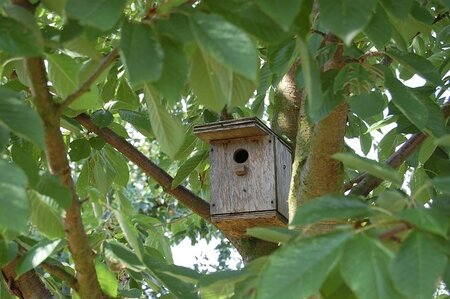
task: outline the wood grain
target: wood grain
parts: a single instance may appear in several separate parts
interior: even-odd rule
[[[288,148],[277,138],[275,138],[275,162],[276,174],[275,172],[276,180],[277,204],[277,211],[282,214],[285,218],[289,219],[288,202],[289,188],[290,184],[292,169],[292,161],[291,154]]]
[[[211,214],[222,214],[269,210],[276,208],[275,167],[273,160],[274,155],[273,136],[263,136],[259,137],[243,138],[228,140],[214,141],[211,143],[212,149],[210,156],[211,160]],[[248,159],[243,163],[238,163],[234,160],[233,155],[238,150],[246,150],[248,153]],[[246,166],[247,172],[245,175],[241,176],[235,173],[236,166]]]

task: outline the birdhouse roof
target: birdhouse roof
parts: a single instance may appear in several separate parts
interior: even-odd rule
[[[213,140],[223,140],[239,138],[272,135],[276,136],[283,144],[288,145],[259,119],[256,117],[250,117],[246,118],[236,119],[204,124],[194,127],[194,133],[205,142],[210,144]]]

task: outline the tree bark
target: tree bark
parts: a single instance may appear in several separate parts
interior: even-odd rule
[[[42,58],[26,58],[26,65],[29,77],[31,81],[31,89],[38,112],[44,125],[46,150],[47,161],[51,172],[60,178],[62,184],[70,190],[72,198],[70,207],[66,209],[66,213],[64,219],[65,230],[70,252],[71,252],[77,273],[77,279],[80,287],[79,294],[81,298],[104,298],[98,280],[93,261],[93,253],[89,247],[86,233],[84,229],[81,217],[80,204],[76,193],[71,175],[71,171],[67,157],[67,153],[66,148],[60,128],[60,110],[58,105],[53,100],[48,90],[45,66]]]
[[[16,279],[16,271],[15,271],[18,261],[18,257],[11,262],[2,268],[1,272],[3,275],[11,293],[18,297],[22,299],[53,299],[54,297],[46,287],[34,270],[31,270],[25,273]]]
[[[347,117],[348,104],[344,100],[326,117],[316,124],[311,124],[307,119],[305,111],[305,104],[301,107],[298,120],[299,124],[297,135],[295,155],[289,200],[290,220],[294,214],[297,208],[315,198],[326,194],[342,192],[344,175],[342,163],[330,157],[335,153],[340,152],[344,149],[344,139]],[[343,52],[343,47],[340,41],[334,35],[326,35],[323,43],[328,44],[333,43],[339,45],[331,60],[324,65],[324,71],[342,68],[345,64],[342,54]],[[331,229],[336,224],[332,222],[328,222],[319,224],[310,228],[308,232],[310,234],[325,232]]]
[[[291,149],[293,153],[295,151],[298,122],[300,108],[304,95],[303,90],[298,88],[295,79],[297,71],[301,64],[297,61],[292,66],[286,75],[285,74],[277,87],[275,95],[275,101],[273,111],[273,116],[271,123],[272,130],[280,136],[284,135],[288,137],[291,142]]]

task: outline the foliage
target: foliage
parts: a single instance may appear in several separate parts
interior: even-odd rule
[[[325,298],[432,298],[441,281],[450,286],[450,177],[448,109],[450,4],[445,0],[297,1],[253,0],[212,1],[160,0],[0,1],[0,267],[16,260],[18,276],[34,268],[55,296],[75,296],[78,288],[48,269],[51,263],[72,277],[77,261],[72,258],[65,218],[73,205],[73,196],[82,203],[81,215],[88,244],[94,253],[95,272],[103,293],[111,297],[212,298],[305,298],[320,293]],[[305,92],[307,120],[313,126],[324,120],[341,102],[349,102],[346,137],[359,141],[364,158],[351,151],[332,156],[342,162],[351,195],[327,194],[300,207],[291,222],[292,228],[259,228],[248,230],[249,235],[283,245],[270,256],[255,259],[240,270],[205,274],[174,265],[170,246],[186,237],[192,239],[222,237],[210,224],[168,195],[182,185],[205,199],[209,199],[208,150],[192,133],[195,125],[228,117],[258,116],[273,122],[276,101],[273,94],[281,80],[297,60],[301,63],[294,75],[298,88]],[[46,115],[35,92],[37,76],[30,71],[28,62],[36,57],[45,60],[46,89],[50,92],[53,107],[61,107],[60,125],[65,146],[59,153],[70,158],[70,172],[75,179],[74,189],[51,168],[53,156],[46,154],[52,146]],[[81,127],[78,116],[88,114],[95,126],[129,141],[155,164],[152,171],[139,169],[109,140]],[[421,140],[420,146],[405,160],[394,152],[410,136]],[[365,192],[356,191],[357,176],[373,179],[372,175],[382,184]],[[307,230],[324,221],[339,221],[333,231],[311,236]],[[151,171],[156,176],[165,171],[175,178],[165,185],[145,177]],[[225,269],[230,246],[226,240],[219,245],[222,258],[219,268]],[[404,82],[418,76],[424,80],[424,86],[411,85]],[[344,58],[338,67],[329,67],[337,52]],[[3,289],[9,282],[0,277],[0,297],[7,296]]]

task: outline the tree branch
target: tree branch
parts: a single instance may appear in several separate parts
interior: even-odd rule
[[[79,286],[76,277],[66,271],[66,270],[59,266],[48,262],[44,262],[40,265],[44,270],[53,276],[65,282],[67,285],[78,293],[79,291]]]
[[[59,177],[63,185],[69,189],[72,198],[70,207],[66,209],[66,213],[64,219],[65,231],[71,254],[75,264],[75,268],[77,272],[77,279],[80,287],[79,292],[80,297],[84,299],[89,298],[104,298],[99,284],[93,261],[93,255],[89,245],[86,233],[83,226],[78,198],[71,175],[71,171],[67,157],[66,146],[60,128],[60,110],[58,105],[54,102],[47,85],[46,70],[42,58],[27,58],[25,61],[29,79],[31,82],[31,89],[35,104],[41,119],[44,125],[46,150],[47,161],[51,172]]]
[[[59,110],[60,108],[60,112],[69,106],[82,95],[90,90],[91,86],[106,69],[119,57],[119,53],[117,48],[113,49],[103,60],[97,68],[85,82],[74,92],[67,97],[60,105]]]
[[[109,129],[107,128],[100,128],[94,125],[88,115],[84,114],[81,114],[74,118],[84,127],[90,131],[95,133],[133,162],[162,186],[165,192],[173,196],[190,209],[208,222],[210,222],[210,205],[205,201],[183,186],[180,185],[172,190],[172,184],[173,178],[162,169],[155,164],[137,149],[123,138],[119,136]]]
[[[412,226],[407,223],[403,223],[386,232],[378,236],[380,237],[377,237],[381,240],[394,239],[396,234],[408,230],[412,228]]]
[[[31,270],[25,273],[16,279],[16,271],[15,271],[19,257],[16,257],[14,260],[2,268],[0,273],[2,274],[9,287],[10,291],[16,296],[22,299],[32,299],[36,298],[49,299],[54,299],[54,297],[46,287],[34,270]]]
[[[422,132],[414,135],[404,143],[402,145],[399,149],[390,156],[386,162],[386,164],[394,168],[400,167],[405,160],[417,149],[428,136],[426,133]],[[345,191],[352,189],[351,194],[367,196],[369,193],[381,184],[382,180],[366,173],[362,173],[348,182],[344,184]],[[445,119],[450,116],[450,103],[443,106],[442,111]],[[355,182],[358,185],[354,186]]]

